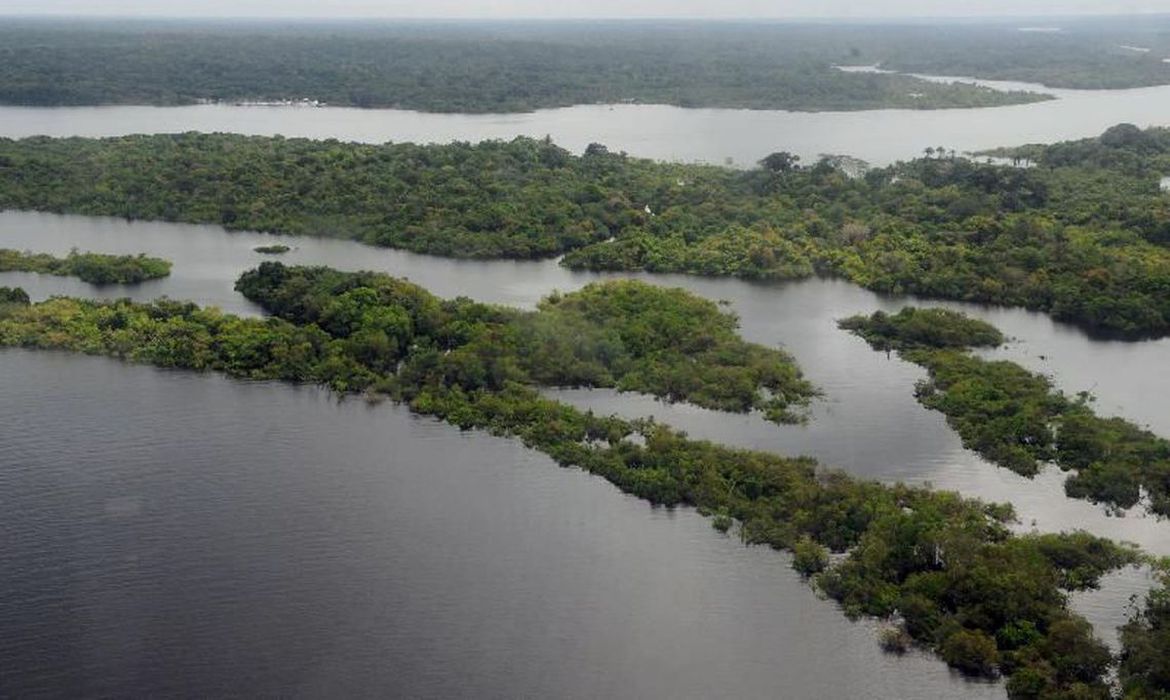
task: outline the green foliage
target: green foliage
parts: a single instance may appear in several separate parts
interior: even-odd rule
[[[940,654],[949,665],[968,675],[981,676],[994,676],[997,670],[999,656],[995,641],[984,632],[977,630],[968,630],[959,628],[944,639],[939,648]]]
[[[532,314],[458,300],[442,303],[416,286],[382,275],[367,273],[339,273],[323,268],[289,268],[277,263],[266,263],[240,278],[237,289],[278,316],[299,324],[313,323],[346,342],[347,352],[361,363],[387,371],[409,356],[421,358],[434,350],[445,354],[417,366],[468,388],[500,388],[510,381],[539,385],[609,387],[652,394],[673,401],[685,401],[710,408],[740,412],[759,410],[769,419],[781,423],[803,420],[800,411],[817,392],[803,377],[792,359],[781,351],[743,342],[736,332],[737,320],[714,304],[679,289],[666,289],[628,280],[592,285],[572,294],[550,296]]]
[[[0,287],[0,306],[9,305],[27,306],[31,302],[28,294],[21,288]]]
[[[58,258],[48,254],[37,254],[0,248],[0,271],[24,271],[66,276],[75,276],[87,282],[98,285],[113,284],[135,284],[148,280],[165,277],[170,274],[171,263],[163,259],[148,257],[143,254],[118,256],[93,253],[80,253],[74,250],[66,258]]]
[[[1004,342],[1002,334],[992,325],[980,320],[971,318],[961,313],[945,309],[905,307],[893,316],[879,310],[869,317],[856,316],[841,320],[837,325],[863,338],[876,349],[891,350],[903,350],[918,347],[941,348],[996,347]]]
[[[577,104],[634,102],[694,106],[830,110],[894,107],[916,109],[1005,105],[1051,99],[1037,93],[1001,92],[965,83],[938,83],[903,75],[845,73],[833,64],[857,59],[848,50],[858,44],[876,49],[897,38],[895,33],[776,25],[603,23],[479,24],[352,24],[332,22],[326,27],[251,24],[244,28],[210,24],[87,23],[9,22],[0,33],[0,102],[32,105],[125,104],[186,104],[199,101],[310,100],[360,107],[392,107],[440,112],[518,112]]]
[[[1121,630],[1122,647],[1119,674],[1124,693],[1126,698],[1141,699],[1147,698],[1165,700],[1170,697],[1170,565],[1163,561],[1160,574],[1162,579],[1161,584],[1149,593],[1143,605],[1134,609],[1129,621]]]
[[[1034,476],[1047,461],[1074,472],[1066,481],[1066,494],[1123,509],[1137,505],[1143,489],[1148,495],[1150,512],[1170,517],[1170,442],[1123,419],[1098,417],[1084,399],[1072,400],[1053,388],[1047,378],[1008,361],[988,361],[965,352],[965,348],[998,344],[1003,337],[990,325],[953,312],[905,309],[894,317],[878,312],[870,316],[856,316],[842,321],[840,325],[863,338],[877,350],[898,349],[903,358],[927,368],[930,379],[916,386],[916,396],[923,405],[943,413],[969,449],[973,449],[992,462],[1028,477]]]
[[[829,553],[826,548],[806,536],[794,543],[792,547],[793,557],[793,568],[802,575],[808,577],[824,571],[829,566]]]
[[[1066,660],[1070,641],[1092,644],[1085,625],[1066,630],[1058,623],[1071,619],[1064,590],[1095,585],[1100,574],[1137,559],[1136,553],[1087,534],[1013,536],[1004,522],[1011,510],[927,489],[862,481],[817,467],[814,461],[733,449],[691,439],[653,422],[598,417],[542,397],[532,384],[605,373],[620,382],[624,363],[636,368],[647,357],[687,363],[722,343],[731,351],[734,321],[708,304],[680,292],[628,282],[592,286],[579,293],[549,298],[537,312],[521,312],[459,300],[442,301],[407,282],[372,273],[348,273],[267,263],[241,277],[238,288],[280,318],[242,319],[176,302],[82,301],[60,298],[19,309],[0,320],[0,345],[63,349],[109,355],[164,366],[222,370],[237,376],[323,382],[341,391],[368,389],[387,392],[420,413],[437,416],[457,426],[516,437],[564,465],[579,466],[654,504],[690,505],[721,516],[716,525],[739,521],[745,541],[793,551],[794,561],[851,614],[902,615],[912,638],[967,672],[1041,675],[1056,691],[1080,682],[1093,691],[1106,689],[1104,675],[1084,660]],[[527,357],[533,320],[549,324],[584,348],[551,354],[564,371]],[[734,364],[742,354],[729,352],[728,366],[751,375],[751,367]],[[841,553],[838,563],[829,563],[827,551]]]
[[[252,249],[257,253],[276,255],[285,253],[292,249],[289,246],[281,244],[274,244],[270,245],[257,246]]]
[[[674,169],[613,154],[577,158],[547,141],[519,138],[509,142],[423,146],[408,144],[378,146],[307,140],[193,133],[180,135],[134,136],[100,140],[35,138],[20,141],[0,140],[0,207],[220,224],[230,229],[349,238],[372,244],[450,256],[528,258],[552,255],[604,239],[648,217],[642,209],[653,190],[675,180]],[[713,168],[695,168],[693,172],[718,183],[730,174]]]
[[[808,168],[742,170],[636,160],[594,144],[578,157],[544,140],[437,145],[368,145],[295,139],[193,134],[91,139],[0,139],[0,207],[220,224],[228,228],[350,238],[373,244],[457,257],[532,258],[566,254],[561,264],[576,269],[678,272],[772,280],[834,274],[876,291],[1022,306],[1043,311],[1097,333],[1133,337],[1170,334],[1170,197],[1158,191],[1158,173],[1170,172],[1170,130],[1114,128],[1098,139],[1024,150],[1041,165],[1029,169],[983,164],[943,154],[849,177],[838,158],[826,158]]]

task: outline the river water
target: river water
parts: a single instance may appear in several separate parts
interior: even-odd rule
[[[788,150],[811,162],[824,153],[853,155],[878,166],[920,155],[926,147],[943,147],[961,152],[1028,143],[1044,143],[1093,136],[1122,121],[1142,126],[1170,125],[1170,86],[1121,90],[1068,90],[1023,83],[968,80],[1003,89],[1019,89],[1052,94],[1058,99],[1045,102],[988,109],[890,110],[809,113],[772,110],[693,109],[659,105],[588,105],[518,114],[463,115],[331,107],[205,105],[178,107],[131,106],[36,108],[0,106],[0,135],[15,138],[34,135],[94,136],[193,131],[330,138],[377,143],[389,141],[440,142],[551,136],[556,143],[580,153],[592,141],[645,158],[749,166],[772,151]]]
[[[0,352],[0,525],[9,536],[0,552],[0,695],[329,695],[643,697],[1003,697],[1001,685],[965,682],[929,656],[886,657],[878,649],[873,625],[847,623],[832,603],[818,601],[778,553],[738,546],[691,512],[654,509],[587,475],[562,468],[517,444],[414,417],[400,407],[336,400],[321,390],[127,366],[107,359],[11,350]],[[1065,91],[1053,102],[990,110],[806,114],[639,106],[585,107],[509,116],[422,115],[408,112],[255,107],[0,109],[0,134],[90,135],[198,129],[381,140],[437,141],[549,134],[572,149],[597,140],[645,157],[746,163],[771,150],[848,153],[879,163],[913,155],[927,145],[964,149],[1092,135],[1118,121],[1170,120],[1170,87],[1102,93]],[[749,340],[787,348],[825,393],[807,426],[785,426],[605,391],[552,391],[560,399],[607,413],[651,415],[700,437],[787,454],[808,454],[864,478],[922,483],[1016,505],[1022,530],[1086,529],[1170,555],[1170,525],[1133,513],[1121,518],[1061,495],[1062,476],[1052,470],[1031,481],[994,467],[964,449],[940,416],[916,404],[911,387],[924,373],[835,329],[835,319],[854,313],[896,309],[914,299],[881,297],[836,279],[770,285],[682,276],[629,275],[729,301]],[[159,255],[175,262],[172,277],[131,288],[97,288],[73,279],[18,273],[0,273],[0,285],[22,285],[36,300],[52,295],[187,299],[249,315],[259,311],[231,290],[237,274],[267,258],[251,248],[279,241],[293,246],[284,262],[379,270],[409,278],[435,292],[529,308],[553,289],[569,291],[604,276],[566,271],[553,262],[456,261],[333,241],[226,232],[222,228],[4,211],[0,216],[0,246],[62,254],[71,249]],[[1092,390],[1103,414],[1121,415],[1170,436],[1169,341],[1105,342],[1028,311],[948,303],[997,325],[1016,340],[994,353],[1048,374],[1066,391]],[[1111,643],[1129,597],[1149,584],[1143,573],[1126,570],[1074,603]]]
[[[313,679],[259,674],[250,687],[265,693],[338,687],[395,687],[411,694],[458,695],[480,686],[514,694],[711,695],[717,688],[661,665],[638,684],[620,674],[644,655],[722,669],[721,688],[745,697],[773,694],[767,681],[793,684],[794,696],[851,696],[876,674],[884,679],[876,697],[999,696],[1003,689],[954,679],[933,660],[916,657],[894,671],[876,650],[872,626],[846,624],[831,603],[815,603],[780,555],[730,545],[692,514],[654,511],[583,474],[553,469],[551,462],[508,443],[413,418],[397,407],[331,402],[315,389],[253,384],[120,365],[107,360],[9,351],[0,355],[9,418],[0,417],[0,441],[19,451],[0,456],[7,470],[0,490],[15,506],[9,517],[44,510],[50,542],[79,540],[43,563],[43,536],[10,553],[9,569],[29,586],[46,574],[39,566],[82,567],[74,583],[85,590],[45,593],[44,603],[103,617],[92,638],[52,636],[63,621],[13,596],[9,623],[48,636],[43,643],[111,647],[111,635],[132,635],[136,645],[109,663],[126,665],[126,678],[76,670],[69,683],[165,691],[164,683],[191,683],[191,663],[212,663],[206,683],[227,683],[249,654],[218,657],[209,650],[224,644],[270,655],[277,668],[291,655],[325,653],[293,638],[258,647],[236,625],[292,636],[336,636],[346,665],[305,670]],[[735,416],[604,391],[560,390],[549,393],[576,405],[626,415],[651,415],[700,437],[787,454],[808,454],[862,477],[924,484],[1016,505],[1022,531],[1084,528],[1170,555],[1170,525],[1135,513],[1121,519],[1062,495],[1059,471],[1028,480],[990,465],[961,446],[940,415],[921,408],[911,394],[921,369],[877,352],[835,327],[834,320],[853,313],[896,309],[913,299],[883,298],[845,282],[819,279],[771,285],[683,276],[627,275],[729,301],[750,340],[788,349],[825,393],[807,426],[774,426],[753,415]],[[382,271],[409,278],[444,296],[460,295],[528,308],[552,290],[570,291],[606,275],[566,271],[554,262],[455,261],[339,241],[229,232],[217,227],[4,211],[0,216],[3,246],[63,254],[73,247],[116,253],[144,252],[176,261],[171,277],[134,287],[94,287],[74,279],[21,273],[0,273],[0,284],[24,286],[36,300],[59,294],[150,299],[164,295],[254,315],[258,310],[231,290],[237,274],[267,258],[251,248],[279,240],[293,246],[283,262]],[[1106,343],[1027,311],[948,303],[994,323],[1016,339],[999,354],[1053,375],[1063,389],[1094,389],[1102,412],[1124,415],[1170,435],[1170,377],[1144,369],[1170,358],[1168,342]],[[677,594],[678,581],[647,580],[646,553],[625,541],[634,537],[687,571],[687,585],[722,591],[727,576],[745,577],[740,604],[675,604],[634,614],[621,606],[644,606],[640,592],[602,592],[559,558],[523,557],[524,550],[558,551],[563,559],[605,555],[615,587],[632,577]],[[530,672],[569,651],[544,635],[595,650],[596,671],[614,676],[610,687],[553,668],[538,676],[497,675],[472,663],[482,644],[503,645],[493,657]],[[1148,584],[1142,572],[1122,572],[1076,603],[1108,640],[1124,618],[1126,599]],[[551,570],[521,586],[509,577],[484,591],[468,581],[463,557],[437,551],[440,542],[508,560],[508,568]],[[573,540],[581,533],[551,526],[512,500],[535,499],[557,514],[586,509],[598,537],[624,542],[620,546]],[[209,611],[187,621],[181,644],[167,625],[128,629],[117,620],[197,608]],[[124,571],[125,561],[159,549],[187,551],[196,537],[206,556],[235,562],[225,570],[171,551],[172,560]],[[404,513],[393,499],[346,508],[343,496],[357,490],[371,499],[400,480],[417,483]],[[392,684],[347,645],[419,668]],[[253,604],[255,596],[272,595],[272,576],[284,580],[275,606],[297,606],[309,621]],[[828,673],[803,655],[838,647],[851,649]],[[565,602],[577,595],[599,596],[628,618]],[[207,529],[205,521],[224,507],[251,525]],[[447,593],[418,600],[384,587],[386,578],[421,592],[440,585]],[[766,641],[742,630],[742,615],[759,616],[755,600],[782,619],[752,617]],[[513,627],[516,606],[532,595],[552,597]],[[355,605],[353,598],[381,610],[382,631],[366,607],[339,617],[329,606]],[[421,621],[448,602],[464,612],[447,611],[443,630]],[[433,670],[432,665],[456,660],[468,673],[455,680]],[[454,650],[429,635],[468,635],[467,624],[477,631]],[[341,586],[334,578],[354,570],[383,582],[368,589],[369,577]],[[109,601],[128,591],[160,586],[154,597]],[[552,496],[528,480],[539,471],[560,489]],[[714,638],[729,646],[726,659],[711,657],[705,646]],[[432,519],[401,526],[414,508],[424,508]],[[432,532],[424,547],[408,534],[415,526]],[[69,518],[87,498],[93,517]],[[816,624],[787,619],[812,608]],[[532,527],[517,544],[515,517]],[[454,510],[467,533],[444,523]],[[201,577],[198,586],[184,585],[182,571]],[[510,473],[508,487],[483,483]],[[564,591],[548,578],[578,583]],[[615,655],[612,634],[626,640]],[[165,650],[144,659],[141,648]],[[433,563],[420,573],[415,558]],[[99,519],[111,507],[118,517]]]

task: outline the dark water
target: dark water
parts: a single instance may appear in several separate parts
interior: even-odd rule
[[[34,135],[69,136],[109,136],[126,134],[195,131],[330,138],[377,143],[389,141],[436,142],[551,136],[558,144],[580,153],[592,141],[638,156],[669,160],[750,165],[768,153],[785,149],[810,162],[823,153],[848,154],[879,165],[919,156],[926,147],[944,146],[961,152],[1030,143],[1044,143],[1093,136],[1118,123],[1127,121],[1141,126],[1170,124],[1170,86],[1121,90],[1064,90],[1029,84],[942,78],[1053,94],[1057,100],[999,108],[931,110],[883,110],[809,113],[770,110],[692,109],[658,105],[589,105],[519,114],[436,114],[398,110],[210,105],[165,108],[136,106],[49,108],[0,107],[0,135],[17,138]]]
[[[389,688],[408,695],[543,695],[875,697],[1001,696],[1003,689],[957,681],[932,659],[892,660],[878,654],[871,627],[851,625],[787,572],[784,556],[729,543],[692,513],[653,511],[596,479],[563,470],[513,444],[411,418],[400,409],[333,402],[315,389],[243,384],[65,355],[0,352],[0,412],[0,497],[13,503],[0,508],[26,532],[0,571],[21,573],[5,609],[30,631],[8,637],[70,648],[90,666],[46,664],[74,688],[147,692],[191,684],[192,667],[206,670],[196,687],[214,693],[238,682],[247,692],[319,694]],[[734,280],[642,275],[646,279],[730,302],[749,340],[786,347],[826,394],[808,427],[778,427],[751,416],[733,416],[602,391],[555,392],[560,398],[607,413],[652,415],[701,437],[789,454],[806,453],[865,478],[923,483],[1016,505],[1023,530],[1087,529],[1170,555],[1170,524],[1133,514],[1120,519],[1064,495],[1054,469],[1031,481],[990,465],[964,449],[939,415],[921,408],[911,394],[922,370],[874,351],[834,326],[840,316],[903,305],[837,280],[761,286]],[[217,228],[9,212],[0,214],[0,246],[61,253],[71,248],[161,255],[176,261],[172,277],[135,288],[98,288],[66,278],[0,273],[0,285],[19,283],[39,299],[51,294],[184,298],[248,314],[257,311],[230,289],[238,273],[265,258],[250,249],[278,238]],[[1019,340],[998,353],[1050,374],[1067,391],[1094,390],[1102,413],[1127,416],[1170,436],[1170,344],[1104,342],[1027,311],[949,304],[991,321]],[[552,262],[459,262],[320,239],[281,239],[297,248],[279,259],[351,269],[375,269],[410,278],[436,292],[529,307],[552,289],[571,290],[600,276],[565,271]],[[1075,602],[1107,640],[1124,617],[1126,600],[1149,584],[1139,572],[1123,572]],[[47,572],[60,570],[63,588],[44,588]],[[117,674],[94,670],[112,663],[104,654],[117,654]],[[37,646],[14,651],[35,660]],[[92,628],[100,652],[85,642]]]
[[[888,657],[878,650],[872,625],[848,623],[832,604],[819,601],[776,552],[739,546],[692,512],[655,509],[582,472],[563,469],[512,441],[459,431],[392,406],[336,400],[323,391],[130,366],[103,358],[0,350],[0,529],[6,536],[0,551],[0,696],[581,697],[700,697],[887,698],[1003,697],[1001,686],[964,682],[928,656]]]

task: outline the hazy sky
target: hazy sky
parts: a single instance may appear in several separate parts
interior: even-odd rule
[[[562,18],[573,17],[739,17],[797,18],[802,17],[900,17],[1025,15],[1114,14],[1170,12],[1170,0],[1157,0],[485,0],[55,0],[0,0],[0,14],[59,14],[227,17],[390,17],[499,18],[522,17]]]

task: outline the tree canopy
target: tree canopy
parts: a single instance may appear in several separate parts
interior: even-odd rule
[[[737,522],[744,541],[796,551],[795,565],[851,615],[898,616],[908,636],[967,674],[1007,677],[1014,697],[1107,697],[1111,656],[1084,620],[1068,610],[1068,591],[1094,587],[1104,573],[1141,560],[1137,551],[1085,533],[1013,535],[1007,526],[1012,510],[943,492],[857,480],[803,459],[732,449],[694,440],[651,421],[597,417],[543,397],[531,383],[583,379],[586,373],[626,378],[650,356],[691,366],[716,344],[734,348],[733,323],[703,300],[629,281],[593,286],[579,293],[550,297],[537,312],[526,313],[459,300],[441,301],[414,285],[382,275],[265,264],[241,277],[238,288],[276,316],[265,319],[242,319],[179,302],[87,301],[63,298],[0,311],[0,345],[63,349],[115,356],[162,366],[223,370],[236,376],[324,382],[341,391],[365,388],[386,392],[420,413],[437,416],[455,425],[514,436],[558,461],[600,474],[623,490],[660,505],[695,505],[723,530]],[[552,353],[557,363],[526,356],[526,337],[544,323],[579,342]],[[648,390],[662,394],[673,386],[649,377]],[[729,357],[735,372],[767,382]],[[706,402],[704,394],[687,394],[688,401]],[[700,384],[724,381],[722,375],[700,379]]]

